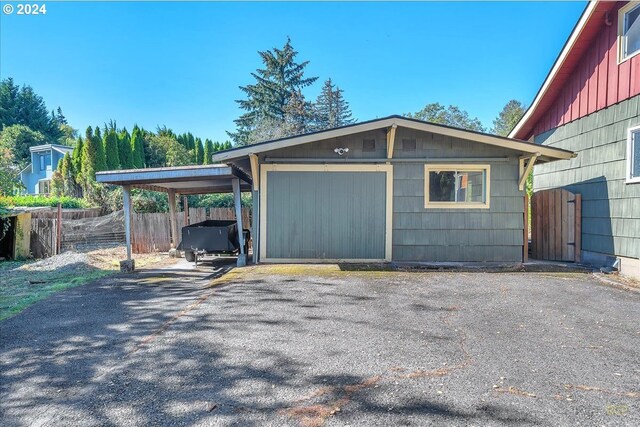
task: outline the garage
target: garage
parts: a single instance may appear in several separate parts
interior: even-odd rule
[[[442,263],[520,263],[528,257],[528,221],[525,182],[534,164],[570,160],[575,156],[573,152],[502,137],[396,116],[391,116],[361,123],[243,146],[215,153],[211,161],[233,167],[251,176],[254,216],[257,229],[253,236],[254,259],[260,262],[354,262]]]
[[[379,261],[390,260],[391,234],[392,165],[286,165],[263,165],[262,172],[261,208],[263,225],[261,237],[263,260],[284,262],[293,261]]]

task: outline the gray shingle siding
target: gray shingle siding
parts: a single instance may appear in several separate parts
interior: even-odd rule
[[[437,163],[437,158],[503,158],[508,157],[508,161],[489,162],[480,159],[478,163],[489,163],[491,167],[491,198],[490,209],[424,209],[425,161],[418,160],[414,163],[394,163],[393,198],[393,238],[392,255],[394,261],[491,262],[517,262],[522,261],[524,192],[518,190],[518,152],[471,141],[399,127],[397,131],[394,158],[432,158],[431,163]],[[260,155],[263,162],[265,157],[278,158],[335,158],[334,147],[350,148],[343,158],[384,158],[386,154],[386,131],[382,129],[341,138],[315,142]],[[364,139],[376,139],[375,151],[362,151]],[[416,149],[409,151],[403,149],[402,140],[416,140]]]
[[[393,259],[397,261],[480,262],[518,262],[522,260],[523,231],[523,192],[518,190],[518,161],[514,152],[500,148],[441,135],[399,128],[395,140],[416,139],[416,151],[408,152],[395,148],[394,158],[454,158],[458,157],[487,158],[509,157],[508,162],[495,162],[477,161],[491,165],[490,209],[436,209],[424,207],[424,163],[408,164],[398,163],[394,164],[393,243]]]
[[[627,141],[627,132],[630,127],[640,125],[640,95],[627,100],[535,137],[535,142],[554,147],[568,149],[578,153],[577,157],[567,162],[554,162],[549,164],[536,166],[534,170],[534,187],[536,191],[550,188],[561,187],[573,192],[582,194],[582,250],[634,258],[640,257],[640,184],[627,184],[625,181],[627,169],[626,161]]]

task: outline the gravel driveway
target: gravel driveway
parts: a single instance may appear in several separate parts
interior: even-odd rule
[[[365,426],[414,425],[640,425],[640,294],[604,286],[588,275],[559,273],[418,273],[342,271],[336,266],[260,266],[236,270],[209,284],[230,265],[220,263],[195,271],[180,264],[171,269],[110,278],[57,294],[0,324],[0,414],[3,426],[26,425],[242,425]]]

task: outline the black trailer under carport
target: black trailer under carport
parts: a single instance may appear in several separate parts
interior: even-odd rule
[[[121,269],[130,270],[134,268],[131,253],[131,215],[132,211],[131,196],[131,188],[137,188],[167,193],[169,200],[172,248],[177,248],[180,235],[176,218],[176,196],[184,195],[220,193],[233,193],[239,248],[237,266],[246,265],[247,259],[244,240],[241,210],[241,192],[252,191],[252,178],[235,166],[215,165],[189,166],[124,170],[105,171],[96,173],[96,182],[123,186],[123,194],[127,256],[127,260],[121,263]]]

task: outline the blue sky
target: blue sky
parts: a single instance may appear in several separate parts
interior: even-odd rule
[[[356,118],[360,120],[417,111],[430,101],[457,105],[480,119],[488,127],[507,101],[514,98],[530,103],[584,8],[585,2],[513,2],[309,3],[99,2],[47,2],[46,16],[0,15],[0,78],[13,77],[18,84],[30,84],[45,100],[49,108],[61,106],[71,125],[81,130],[113,119],[130,129],[135,122],[150,129],[163,124],[180,133],[187,130],[203,138],[226,140],[225,130],[234,130],[233,120],[241,113],[234,101],[243,95],[238,86],[253,82],[249,74],[261,65],[257,51],[283,46],[288,35],[302,60],[311,60],[306,73],[321,79],[304,93],[310,99],[316,99],[322,80],[330,77],[342,88]]]

